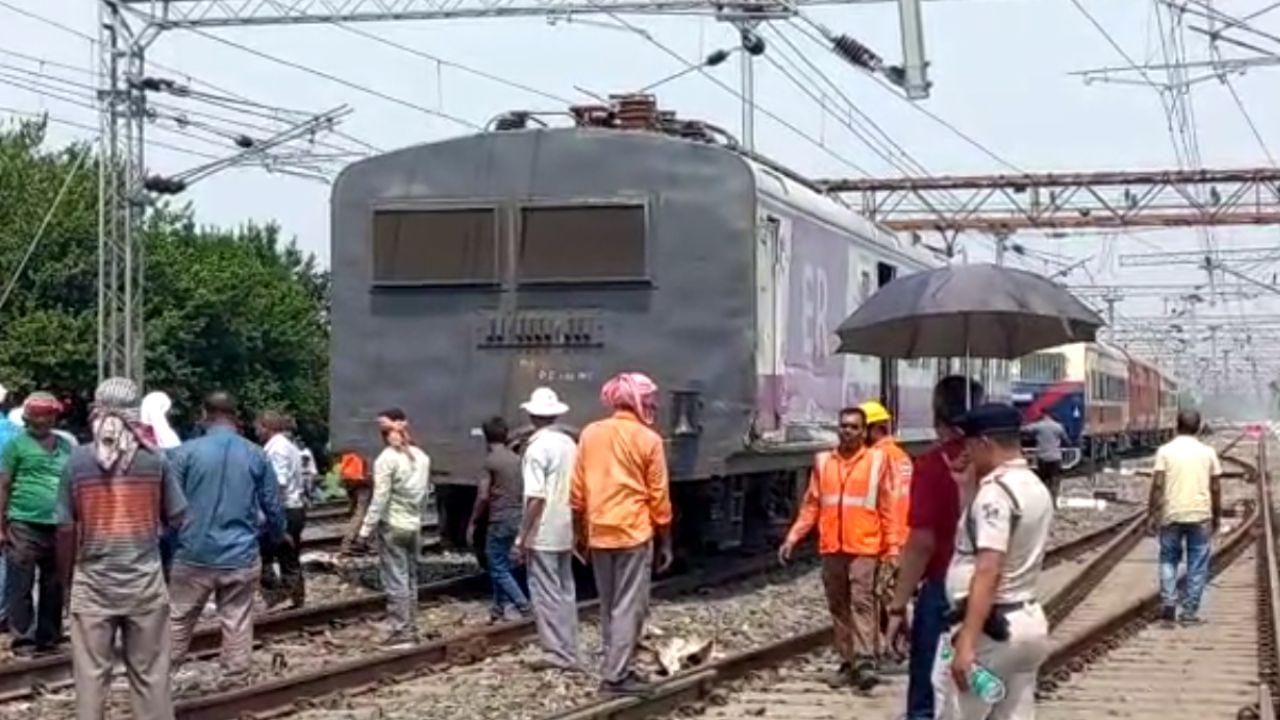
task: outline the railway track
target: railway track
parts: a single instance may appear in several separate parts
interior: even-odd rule
[[[1254,483],[1253,467],[1266,468],[1265,456],[1245,467],[1242,491],[1256,498],[1236,514],[1233,527],[1215,543],[1215,587],[1209,591],[1205,626],[1172,630],[1150,626],[1157,607],[1154,539],[1146,536],[1144,520],[1132,520],[1101,547],[1095,543],[1081,551],[1070,545],[1056,547],[1047,558],[1040,586],[1055,641],[1053,655],[1042,672],[1040,717],[1068,720],[1103,717],[1136,718],[1221,718],[1260,717],[1259,703],[1269,709],[1275,688],[1276,656],[1275,621],[1259,622],[1261,617],[1275,615],[1275,559],[1267,483]],[[542,716],[562,720],[587,720],[689,716],[742,720],[758,717],[824,719],[899,717],[902,709],[906,678],[894,678],[868,698],[830,689],[820,679],[837,661],[828,647],[830,627],[826,625],[772,643],[754,646],[658,683],[650,697],[591,701]],[[1076,562],[1067,562],[1063,551],[1072,551]],[[1257,697],[1260,677],[1265,697]],[[1260,653],[1260,644],[1272,649]]]
[[[466,678],[462,668],[487,664],[527,675],[529,670],[509,662],[527,655],[532,623],[518,622],[490,627],[476,626],[486,615],[484,603],[459,599],[487,588],[484,575],[472,574],[424,586],[419,595],[425,606],[423,629],[440,631],[445,637],[405,651],[379,652],[375,648],[382,631],[376,621],[382,614],[384,597],[369,595],[261,617],[257,622],[253,685],[233,688],[220,687],[213,671],[179,693],[178,715],[185,718],[219,718],[297,712],[328,714],[324,707],[345,705],[347,698],[365,693],[389,679],[450,680],[448,672]],[[744,626],[736,643],[723,644],[733,649],[771,643],[808,630],[803,621],[826,617],[816,573],[784,579],[742,580],[760,576],[772,562],[767,558],[733,567],[671,579],[655,587],[655,597],[697,593],[683,602],[670,603],[672,618],[686,617],[683,626],[674,622],[675,631],[687,632],[714,625],[722,634],[735,629],[731,624],[752,614],[763,628],[780,609],[791,612],[790,600],[803,596],[812,605],[790,626],[757,633]],[[0,665],[0,718],[70,716],[69,658],[55,656]],[[1065,568],[1113,540],[1133,515],[1054,550],[1054,562]],[[595,681],[585,678],[565,684],[557,674],[545,673],[541,678],[547,685],[548,708],[570,706],[569,697],[584,699],[594,696]],[[197,660],[211,657],[218,636],[206,629],[196,639]],[[592,602],[582,604],[585,649],[595,648]],[[763,587],[766,591],[753,610],[733,600],[735,592],[746,597]],[[713,589],[726,582],[739,583],[737,592]],[[536,715],[498,711],[498,715],[479,714],[474,717]],[[701,605],[719,607],[708,614],[690,610]],[[1058,574],[1055,581],[1066,584],[1068,575]],[[661,617],[664,605],[659,601],[655,614]]]
[[[595,696],[595,682],[591,677],[533,671],[525,662],[537,655],[531,646],[532,624],[518,622],[494,627],[474,628],[409,650],[372,655],[262,682],[254,685],[180,701],[177,714],[184,718],[221,718],[247,715],[270,716],[299,712],[303,718],[384,716],[425,718],[533,717]],[[773,568],[772,558],[760,558],[735,568],[672,579],[656,587],[652,622],[672,636],[716,634],[722,646],[744,648],[804,633],[825,611],[817,571]],[[1136,513],[1054,550],[1055,561],[1065,567],[1113,541],[1136,521]],[[583,649],[591,653],[596,647],[593,601],[581,605]]]

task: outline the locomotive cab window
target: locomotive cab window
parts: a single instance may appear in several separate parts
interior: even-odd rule
[[[451,208],[428,210],[379,210],[374,212],[372,256],[373,284],[386,286],[409,285],[455,285],[464,284],[491,285],[499,283],[496,211],[492,208]]]
[[[646,209],[640,205],[580,205],[576,206],[529,206],[521,208],[520,229],[517,246],[517,270],[521,284],[648,282]]]

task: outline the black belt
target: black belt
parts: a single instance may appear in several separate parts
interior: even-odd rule
[[[986,635],[994,640],[1003,642],[1007,640],[1009,636],[1007,614],[1039,604],[1035,599],[1005,603],[998,603],[993,605],[991,614],[987,618],[983,625],[983,630]],[[963,622],[967,609],[967,599],[959,601],[949,613],[946,619],[949,626],[954,626]]]

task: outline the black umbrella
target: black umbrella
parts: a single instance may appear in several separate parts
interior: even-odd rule
[[[1065,343],[1094,340],[1103,319],[1064,288],[1039,275],[1030,272],[988,264],[952,266],[901,276],[880,289],[838,327],[839,352],[894,358],[942,357],[1018,358],[1036,350]]]

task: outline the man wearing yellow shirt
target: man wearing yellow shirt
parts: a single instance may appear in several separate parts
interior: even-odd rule
[[[1219,523],[1221,506],[1219,480],[1223,472],[1215,450],[1197,438],[1202,423],[1199,413],[1193,410],[1182,410],[1177,417],[1177,436],[1158,449],[1155,460],[1150,503],[1151,524],[1159,529],[1159,565],[1161,597],[1161,619],[1168,625],[1180,620],[1185,626],[1201,623],[1198,612],[1209,571],[1210,540]],[[1178,612],[1178,568],[1185,547],[1187,561],[1186,583],[1181,602],[1181,617]]]

